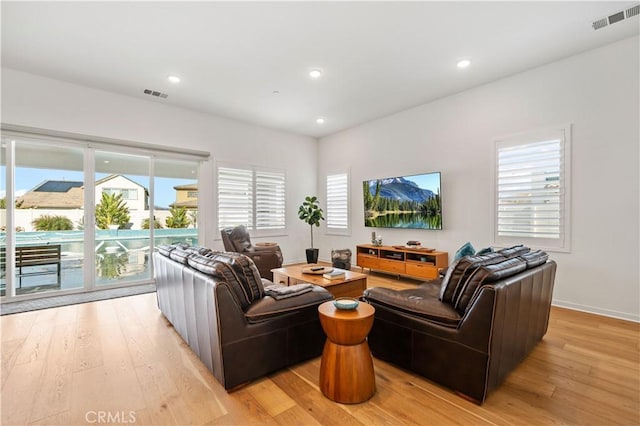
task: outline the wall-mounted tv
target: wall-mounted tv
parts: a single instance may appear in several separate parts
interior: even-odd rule
[[[393,228],[412,228],[438,230],[442,230],[441,179],[439,172],[429,173],[381,179],[367,180],[363,182],[363,190],[365,226],[370,227]]]

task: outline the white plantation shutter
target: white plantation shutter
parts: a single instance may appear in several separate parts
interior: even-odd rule
[[[497,141],[496,148],[494,238],[496,244],[522,243],[537,247],[552,249],[568,250],[569,246],[568,220],[569,216],[568,187],[569,166],[568,141],[569,127],[560,129],[552,129]]]
[[[327,203],[326,220],[328,231],[335,230],[347,231],[349,226],[349,221],[348,196],[349,192],[348,183],[348,173],[340,173],[326,176],[326,197]]]
[[[286,226],[286,176],[284,171],[264,170],[248,166],[246,168],[218,166],[218,225],[219,229],[241,225],[245,225],[249,230],[283,230]]]
[[[255,216],[256,229],[285,229],[285,172],[273,172],[257,170],[255,173],[255,183],[256,189],[255,193],[256,217]]]
[[[218,225],[219,229],[241,225],[245,225],[249,229],[253,229],[253,171],[249,170],[223,167],[218,167]]]

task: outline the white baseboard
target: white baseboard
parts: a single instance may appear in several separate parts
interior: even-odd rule
[[[640,315],[622,312],[600,308],[586,305],[577,304],[565,301],[557,300],[552,300],[552,305],[578,311],[590,313],[620,319],[626,320],[634,322],[640,323]]]

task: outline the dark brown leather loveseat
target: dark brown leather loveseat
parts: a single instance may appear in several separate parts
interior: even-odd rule
[[[238,253],[214,252],[208,249],[183,245],[174,246],[159,246],[159,251],[153,254],[157,292],[158,307],[183,339],[223,386],[229,390],[274,371],[321,354],[325,339],[319,320],[317,309],[318,305],[333,298],[323,287],[307,285],[297,293],[289,293],[293,288],[274,284],[267,280],[261,279],[253,262],[247,257]],[[284,294],[278,294],[278,290],[284,290]]]
[[[482,256],[467,256],[451,265],[443,278],[421,284],[415,289],[397,291],[386,288],[372,288],[365,291],[363,298],[376,308],[375,319],[368,341],[373,355],[419,374],[445,386],[481,404],[490,392],[498,387],[506,377],[527,355],[543,337],[547,329],[556,268],[555,262],[547,260],[547,254],[540,251],[531,252],[528,248],[519,246]]]

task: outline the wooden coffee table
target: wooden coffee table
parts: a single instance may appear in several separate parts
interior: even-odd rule
[[[345,271],[345,277],[338,279],[325,279],[322,275],[303,273],[301,269],[311,267],[307,264],[302,265],[295,265],[271,270],[273,273],[273,282],[288,285],[292,285],[305,282],[314,284],[325,288],[335,297],[352,297],[356,298],[361,296],[367,287],[367,275],[357,272],[349,271]]]
[[[322,303],[318,308],[319,315],[322,327],[327,337],[322,356],[319,380],[320,389],[325,396],[335,402],[351,404],[364,402],[372,397],[376,389],[373,362],[366,338],[373,324],[375,309],[369,304],[361,302],[355,310],[340,310],[334,306],[333,301]]]

